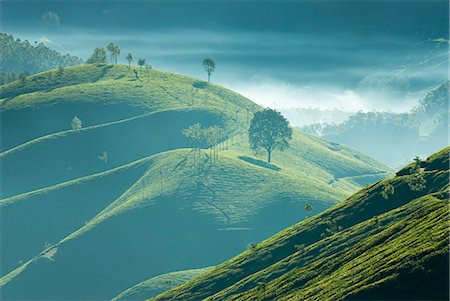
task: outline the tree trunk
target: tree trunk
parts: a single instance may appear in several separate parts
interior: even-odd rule
[[[208,84],[210,81],[210,75],[212,74],[208,73]]]
[[[267,158],[269,164],[271,161],[271,151],[268,151],[268,160]]]

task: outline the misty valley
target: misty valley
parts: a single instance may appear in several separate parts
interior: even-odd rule
[[[448,54],[448,1],[177,1],[7,1],[0,2],[0,276],[0,300],[311,300],[449,300],[449,105]]]

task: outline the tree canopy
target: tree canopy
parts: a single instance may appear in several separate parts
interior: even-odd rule
[[[292,131],[286,118],[283,117],[278,111],[267,108],[267,109],[255,113],[250,125],[249,131],[248,132],[250,147],[255,150],[262,149],[267,152],[267,161],[271,163],[271,155],[274,150],[283,150],[289,147],[289,141],[292,137]]]
[[[208,82],[210,82],[210,78],[211,74],[215,71],[215,63],[212,59],[208,58],[206,59],[204,59],[202,65],[204,69],[208,75]]]
[[[107,49],[110,53],[111,62],[114,64],[117,64],[117,59],[119,56],[121,51],[117,44],[113,44],[115,43],[111,43],[107,45]]]
[[[93,54],[87,59],[86,63],[91,64],[104,64],[108,63],[108,58],[107,60],[106,52],[104,48],[97,47],[96,49],[95,47]]]

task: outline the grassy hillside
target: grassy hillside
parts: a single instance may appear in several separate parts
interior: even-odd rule
[[[55,70],[28,77],[26,81],[7,84],[0,92],[1,103],[2,141],[0,157],[2,184],[0,207],[2,218],[2,235],[7,243],[2,244],[1,289],[4,297],[10,299],[103,299],[112,298],[135,284],[162,274],[194,267],[215,265],[245,249],[249,243],[257,242],[306,217],[305,204],[310,202],[314,206],[313,214],[323,211],[366,184],[386,177],[392,171],[382,164],[353,149],[294,131],[291,147],[283,153],[274,153],[274,164],[265,163],[249,149],[245,132],[252,114],[261,108],[233,91],[188,77],[155,70],[147,71],[134,67],[102,65],[84,65],[65,68],[62,74]],[[229,138],[221,142],[218,158],[212,159],[204,144],[200,152],[191,148],[192,144],[181,133],[183,129],[198,122],[206,126],[218,125]],[[82,119],[82,128],[71,129],[70,124],[74,115]]]
[[[127,300],[144,300],[151,297],[155,296],[161,293],[177,286],[211,269],[213,267],[206,267],[208,268],[195,269],[173,272],[157,276],[142,282],[130,288],[119,294],[119,295],[112,299],[112,301]]]
[[[314,217],[293,226],[264,241],[253,248],[182,285],[151,300],[329,300],[447,300],[449,289],[448,246],[449,232],[448,213],[449,167],[448,162],[450,148],[446,148],[420,163],[426,180],[426,187],[420,191],[412,191],[408,184],[410,177],[410,168],[404,169],[395,177],[371,185],[330,209]],[[385,199],[382,195],[383,188],[389,184],[394,187],[394,192]]]

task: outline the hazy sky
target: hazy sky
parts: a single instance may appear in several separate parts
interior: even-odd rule
[[[339,108],[347,111],[368,110],[372,109],[400,111],[409,109],[422,94],[422,90],[444,81],[448,76],[448,1],[338,1],[212,1],[22,1],[2,0],[1,5],[1,31],[34,41],[39,40],[56,49],[68,52],[85,59],[95,46],[104,46],[112,40],[122,48],[122,63],[127,52],[147,59],[152,67],[205,78],[201,65],[203,58],[210,57],[216,61],[217,68],[211,80],[237,91],[261,104],[279,108],[300,107]],[[51,10],[60,16],[60,24],[44,21],[43,16]]]

